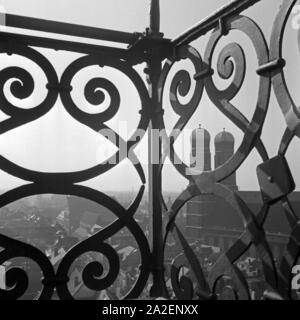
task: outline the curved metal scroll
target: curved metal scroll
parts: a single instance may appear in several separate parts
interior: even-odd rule
[[[108,208],[118,219],[108,227],[75,246],[66,254],[55,271],[46,255],[31,245],[0,235],[0,245],[3,249],[0,253],[0,264],[18,257],[22,257],[34,261],[39,267],[43,275],[42,283],[43,287],[38,299],[51,299],[55,289],[60,299],[74,299],[68,289],[68,274],[73,262],[82,255],[89,252],[101,253],[109,261],[109,272],[103,277],[104,267],[98,262],[91,262],[84,269],[82,275],[83,283],[90,289],[94,291],[100,291],[110,287],[117,279],[120,269],[119,257],[115,249],[105,241],[125,227],[130,231],[137,243],[141,257],[140,273],[135,284],[124,299],[136,298],[141,294],[148,280],[151,255],[147,238],[142,230],[133,217],[141,202],[144,192],[146,179],[142,166],[134,152],[139,140],[135,138],[138,132],[146,131],[149,121],[149,96],[143,80],[130,64],[121,60],[89,55],[81,57],[72,63],[65,71],[59,81],[52,65],[42,54],[27,46],[17,46],[10,47],[3,45],[0,51],[6,53],[20,55],[36,63],[44,73],[48,82],[46,99],[39,105],[25,110],[13,105],[5,95],[4,87],[11,78],[10,92],[13,96],[20,99],[28,98],[33,93],[35,81],[28,71],[19,67],[9,67],[0,71],[0,108],[9,118],[0,123],[1,134],[42,117],[51,110],[59,96],[67,112],[75,119],[84,125],[101,134],[101,129],[108,129],[106,122],[115,116],[120,106],[120,95],[116,86],[109,80],[102,78],[94,78],[87,83],[84,90],[87,101],[94,105],[102,104],[106,98],[104,91],[109,95],[111,100],[108,109],[101,113],[92,115],[84,112],[76,105],[71,96],[72,88],[72,81],[75,75],[86,67],[97,65],[101,67],[107,66],[118,70],[134,83],[140,98],[142,110],[137,130],[127,142],[114,132],[117,138],[115,143],[119,150],[123,147],[130,148],[130,154],[121,157],[119,151],[112,157],[119,160],[115,163],[108,160],[93,167],[79,172],[65,172],[49,173],[34,171],[20,166],[0,155],[0,169],[29,183],[5,193],[0,196],[0,207],[29,196],[49,193],[53,194],[70,195],[86,198]],[[101,175],[116,166],[127,157],[131,161],[138,173],[143,184],[135,200],[127,210],[114,200],[101,192],[77,184]],[[7,290],[0,290],[0,299],[17,299],[22,297],[28,288],[29,280],[25,270],[14,268],[7,271]]]
[[[239,92],[245,78],[246,60],[242,47],[236,43],[227,44],[221,51],[218,58],[218,74],[223,79],[232,79],[228,87],[224,90],[217,89],[212,78],[213,71],[212,60],[216,46],[223,35],[233,30],[238,30],[247,35],[255,48],[259,67],[263,66],[268,63],[268,48],[263,33],[251,19],[243,16],[238,16],[223,22],[223,29],[217,28],[212,33],[205,52],[203,65],[206,67],[198,74],[198,78],[203,81],[207,93],[214,105],[237,126],[244,132],[244,138],[239,148],[227,162],[217,169],[209,172],[198,172],[194,169],[189,169],[195,174],[187,190],[183,192],[175,202],[169,212],[169,222],[166,233],[165,242],[170,231],[177,232],[178,244],[183,247],[187,262],[196,278],[199,286],[203,291],[199,296],[203,299],[214,298],[217,284],[220,280],[226,278],[226,290],[232,289],[233,297],[240,299],[250,299],[249,287],[245,279],[234,263],[253,243],[263,263],[267,283],[273,288],[277,288],[277,275],[272,254],[262,228],[269,208],[265,205],[257,218],[237,194],[223,185],[222,181],[236,171],[246,159],[252,150],[256,148],[264,162],[268,160],[268,155],[260,137],[261,132],[268,109],[271,86],[271,80],[269,74],[259,75],[259,89],[256,108],[251,122],[230,102]],[[181,237],[175,222],[177,215],[182,207],[191,199],[202,194],[213,194],[222,198],[236,209],[244,223],[245,232],[229,251],[220,257],[212,269],[208,281],[204,278],[199,261],[185,240]],[[178,298],[182,298],[186,289],[179,290],[181,282],[174,277],[180,275],[174,271],[179,269],[173,265],[172,270],[174,269],[172,283]],[[184,276],[184,287],[189,286],[188,296],[191,296],[192,283]],[[230,286],[227,285],[230,278]]]

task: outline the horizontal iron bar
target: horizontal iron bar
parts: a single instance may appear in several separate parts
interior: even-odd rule
[[[47,20],[35,18],[16,15],[10,14],[5,14],[5,25],[9,27],[19,28],[46,32],[66,35],[87,38],[115,42],[130,44],[134,43],[136,41],[140,34],[136,33],[130,33],[105,29],[98,28],[66,23]]]
[[[121,58],[127,59],[129,55],[129,50],[125,49],[103,46],[69,41],[52,39],[51,38],[31,36],[27,35],[16,34],[10,33],[0,32],[0,46],[1,48],[1,43],[5,42],[7,46],[12,48],[17,45],[27,45],[35,47],[47,48],[50,49],[68,51],[76,53],[91,54],[106,54],[110,56],[117,56]],[[135,57],[130,57],[133,59]]]
[[[269,72],[271,72],[275,70],[281,70],[286,66],[286,62],[285,59],[280,58],[269,62],[264,65],[260,66],[259,67],[256,72],[257,72],[258,75],[263,75]]]
[[[224,6],[203,20],[184,32],[184,33],[172,40],[172,45],[177,47],[181,45],[186,45],[195,40],[201,36],[205,34],[212,29],[220,25],[220,20],[224,19],[231,16],[238,14],[256,3],[262,0],[235,0]]]
[[[206,69],[205,69],[201,71],[201,72],[194,75],[194,80],[199,81],[197,80],[201,80],[205,78],[214,74],[214,70],[210,68]]]

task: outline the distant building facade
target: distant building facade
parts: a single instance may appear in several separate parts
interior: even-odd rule
[[[232,206],[223,199],[212,194],[198,196],[187,203],[186,210],[186,225],[185,229],[186,237],[191,241],[199,240],[204,244],[218,247],[223,251],[228,250],[240,236],[244,230],[242,219]],[[268,218],[264,225],[271,248],[275,258],[281,257],[288,240],[290,229],[285,217],[281,204],[279,203],[272,206],[269,213]],[[212,167],[210,146],[211,140],[209,132],[203,128],[200,127],[193,131],[191,138],[192,151],[191,152],[191,161],[192,167],[200,166],[203,171],[210,171]],[[235,140],[232,134],[224,130],[217,135],[214,140],[215,148],[214,165],[215,169],[219,167],[232,157],[235,147]],[[258,214],[263,205],[261,193],[257,191],[240,191],[237,185],[236,172],[222,182],[224,184],[232,190],[236,191],[254,213]],[[300,192],[294,192],[289,198],[295,211],[300,210]],[[253,246],[250,249],[250,256],[255,257],[255,250]]]

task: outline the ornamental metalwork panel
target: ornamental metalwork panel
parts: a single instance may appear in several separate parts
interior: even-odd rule
[[[109,159],[83,171],[51,173],[30,170],[10,161],[0,154],[0,169],[13,176],[26,181],[24,185],[0,195],[0,208],[17,200],[34,195],[43,194],[71,195],[88,199],[110,210],[117,217],[114,223],[69,249],[55,270],[46,255],[35,247],[0,234],[0,265],[13,258],[24,257],[32,260],[41,268],[43,288],[37,299],[51,299],[55,291],[59,299],[74,299],[68,287],[71,265],[79,257],[88,252],[101,253],[109,262],[109,271],[104,274],[104,268],[99,261],[92,261],[82,270],[83,283],[91,290],[97,292],[109,288],[116,280],[120,271],[120,258],[108,239],[126,227],[137,242],[141,260],[138,277],[125,299],[137,299],[145,288],[151,274],[153,281],[150,294],[153,298],[161,297],[170,298],[174,297],[167,289],[165,264],[167,240],[171,233],[182,252],[172,261],[170,269],[171,287],[176,299],[218,299],[222,290],[233,299],[251,299],[249,286],[243,274],[235,264],[253,245],[262,265],[263,277],[267,287],[264,297],[268,299],[297,299],[291,288],[292,270],[300,256],[299,244],[300,238],[299,219],[288,198],[296,189],[286,156],[292,140],[300,137],[299,111],[290,93],[285,80],[285,61],[282,51],[287,21],[297,1],[293,0],[283,0],[269,41],[255,21],[244,15],[244,11],[262,0],[237,0],[222,8],[173,40],[167,39],[160,32],[159,0],[152,0],[150,14],[150,28],[143,33],[132,34],[101,29],[88,28],[10,15],[6,16],[6,25],[69,35],[73,35],[128,44],[126,49],[0,32],[0,55],[16,55],[30,60],[41,69],[47,80],[47,92],[42,103],[23,109],[13,104],[5,94],[5,85],[10,81],[10,93],[19,100],[30,97],[34,93],[36,79],[24,68],[14,66],[2,68],[0,72],[0,109],[8,118],[0,123],[1,135],[45,116],[60,98],[64,108],[72,118],[100,135],[105,130],[112,132],[117,139],[108,138],[119,150]],[[205,91],[216,108],[241,130],[243,137],[241,144],[230,159],[217,169],[203,172],[184,164],[175,150],[174,144],[199,106]],[[214,195],[226,201],[239,215],[244,227],[239,239],[213,263],[208,276],[203,270],[203,263],[177,224],[177,218],[180,211],[191,199],[202,195]],[[72,95],[74,78],[84,69],[92,66],[112,68],[119,71],[134,85],[140,100],[139,124],[131,137],[126,141],[108,126],[107,122],[115,117],[120,107],[121,98],[117,83],[103,77],[96,77],[86,82],[84,90],[85,99],[92,105],[100,105],[109,95],[109,105],[105,111],[94,114],[85,113],[76,103]],[[131,206],[126,209],[109,195],[79,184],[109,172],[124,160],[128,159],[139,175],[141,188]],[[255,111],[251,119],[247,118],[232,101],[243,87],[246,73],[247,54],[240,44],[233,42],[225,45],[216,57],[216,48],[223,38],[235,31],[243,33],[251,43],[255,52],[258,66],[256,74],[259,83]],[[237,171],[255,148],[262,160],[256,171],[263,203],[259,211],[254,213],[238,193],[224,184],[224,180]],[[291,230],[285,253],[280,261],[276,263],[266,235],[265,224],[271,207],[280,203]],[[270,158],[261,137],[269,107],[272,89],[286,121],[286,128],[276,157]],[[188,182],[188,186],[167,209],[163,198],[162,181],[162,171],[168,158],[178,173]],[[0,289],[0,299],[17,299],[23,296],[29,285],[29,278],[25,271],[19,268],[11,268],[6,273],[7,290]],[[37,48],[48,48],[82,54],[67,66],[60,77],[47,57],[41,53]],[[147,183],[149,191],[149,212],[152,217],[152,243],[150,243],[141,227],[135,219],[136,212],[142,200]],[[134,151],[145,134],[149,135],[149,154],[158,153],[158,162],[149,163],[148,177]],[[168,95],[172,109],[180,118],[169,135],[165,129],[168,119],[164,113],[163,95]],[[190,61],[195,71],[193,75],[187,70],[178,70],[171,79],[170,92],[165,89],[167,79],[175,65],[182,60]],[[207,34],[210,33],[203,57],[191,43]],[[219,89],[214,80],[214,75],[231,82],[225,89]],[[134,66],[146,62],[147,84]],[[155,129],[160,131],[158,145],[153,145]],[[165,226],[162,219],[166,210],[168,221]],[[217,57],[217,69],[213,68],[213,62]],[[185,103],[179,98],[189,96]],[[131,152],[126,153],[120,152],[125,148]],[[184,274],[184,267],[190,270]]]

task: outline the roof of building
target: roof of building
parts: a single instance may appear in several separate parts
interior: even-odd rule
[[[193,147],[197,145],[202,142],[204,143],[208,143],[209,144],[211,138],[209,132],[200,125],[199,126],[199,127],[194,130],[193,131],[191,135],[191,142]]]
[[[201,123],[198,128],[194,129],[192,133],[191,138],[192,141],[197,140],[197,135],[202,134],[203,134],[204,141],[205,140],[209,140],[210,142],[210,135],[208,131],[206,129],[202,128]]]
[[[210,197],[206,203],[204,196],[199,203],[199,211],[204,210],[207,214],[204,222],[205,227],[213,226],[221,231],[221,227],[228,230],[244,230],[243,220],[241,216],[226,200],[216,196],[213,202],[210,195]],[[264,225],[265,230],[269,233],[276,234],[289,234],[291,230],[283,207],[281,202],[278,202],[270,207],[269,213],[265,222]],[[239,191],[237,193],[246,204],[256,217],[264,206],[260,191]],[[300,211],[300,192],[297,191],[289,198],[291,205],[295,212]],[[193,215],[195,209],[191,206],[188,216]],[[198,227],[202,225],[193,225],[193,227]]]
[[[216,135],[215,139],[214,141],[216,146],[234,146],[235,140],[233,135],[229,132],[224,129],[223,131]]]

